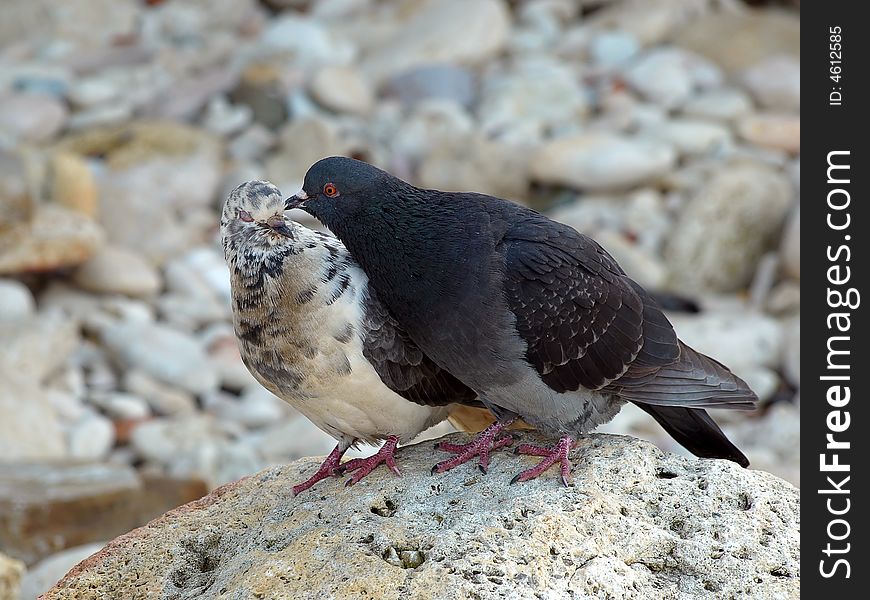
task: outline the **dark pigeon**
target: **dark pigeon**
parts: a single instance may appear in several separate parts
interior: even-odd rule
[[[621,269],[614,259],[592,239],[525,207],[489,195],[420,189],[359,160],[332,156],[310,167],[301,190],[287,205],[302,208],[323,222],[343,243],[368,276],[369,284],[403,333],[432,363],[475,392],[499,420],[466,446],[445,448],[458,454],[433,469],[441,472],[479,455],[485,464],[499,432],[517,417],[562,439],[552,449],[521,445],[516,451],[542,457],[541,464],[518,475],[516,480],[532,479],[558,460],[564,482],[571,468],[567,458],[577,436],[613,418],[625,402],[637,403],[685,447],[700,457],[723,458],[748,466],[748,461],[703,409],[753,409],[758,397],[726,367],[682,343],[656,301]]]

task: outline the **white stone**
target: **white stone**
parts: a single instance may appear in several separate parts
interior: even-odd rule
[[[313,20],[294,14],[285,14],[272,21],[260,37],[260,44],[264,51],[288,56],[288,62],[303,68],[310,68],[330,64],[349,64],[356,56],[356,49],[350,41],[332,33],[321,24]]]
[[[247,105],[243,104],[233,105],[223,96],[215,96],[208,102],[202,123],[205,128],[219,135],[226,136],[232,135],[241,131],[251,123],[253,116],[253,110]]]
[[[128,393],[118,392],[114,392],[103,395],[99,394],[92,395],[90,399],[91,403],[99,407],[111,417],[123,420],[142,420],[147,418],[151,415],[151,411],[146,401],[137,396]]]
[[[35,301],[32,294],[27,286],[20,282],[12,279],[6,279],[0,278],[0,320],[5,321],[19,321],[26,320],[34,314],[35,308]]]
[[[102,549],[104,543],[97,543],[73,547],[51,555],[32,566],[27,570],[22,580],[21,589],[21,600],[36,598],[47,591],[72,568],[80,562]]]
[[[6,371],[0,365],[0,416],[0,462],[15,461],[60,459],[66,457],[67,450],[58,416],[48,397],[36,384],[34,380],[19,376],[15,371]]]
[[[48,376],[62,367],[71,356],[79,342],[78,323],[58,312],[44,311],[30,319],[17,321],[0,321],[0,372],[13,373],[37,383],[42,382]]]
[[[549,132],[577,124],[584,121],[589,111],[589,103],[586,90],[581,86],[578,76],[569,65],[548,59],[536,59],[525,60],[513,68],[509,73],[490,76],[484,82],[481,102],[478,112],[484,132],[503,140],[519,142],[529,141],[537,142]]]
[[[786,177],[779,171],[759,165],[747,164],[726,167],[714,173],[696,190],[687,204],[680,210],[675,227],[664,249],[664,257],[671,274],[671,286],[687,293],[696,293],[704,290],[732,292],[742,289],[750,282],[759,260],[774,236],[778,234],[792,203],[792,189]]]
[[[588,133],[557,139],[544,145],[531,156],[531,173],[533,178],[543,183],[569,186],[589,190],[620,189],[644,183],[664,174],[675,165],[676,154],[670,145],[639,138],[602,133]]]
[[[100,460],[106,457],[114,444],[115,438],[114,426],[110,420],[98,414],[89,414],[77,423],[73,425],[69,433],[69,445],[71,457],[84,460]]]
[[[238,423],[248,428],[260,428],[279,423],[288,414],[287,404],[260,386],[255,382],[247,388],[245,392],[235,402],[222,403],[217,406],[214,414],[221,419]]]
[[[504,47],[510,32],[510,15],[503,0],[442,0],[424,4],[412,14],[408,22],[397,28],[393,36],[371,52],[363,62],[362,68],[377,81],[423,64],[442,63],[453,63],[465,65],[476,65],[492,58]]]
[[[727,127],[714,123],[699,120],[683,119],[673,119],[649,124],[641,128],[640,134],[669,144],[675,147],[682,156],[693,156],[707,154],[720,154],[729,148],[733,140],[731,132]]]
[[[746,70],[742,75],[742,80],[755,99],[765,108],[778,109],[799,112],[800,108],[800,62],[797,57],[788,55],[775,55],[767,58]]]
[[[94,77],[75,81],[68,91],[67,96],[72,104],[79,108],[88,108],[97,105],[106,104],[115,100],[122,95],[122,91],[119,87],[114,79],[106,77]]]
[[[125,368],[136,368],[142,370],[163,382],[180,388],[194,394],[206,393],[217,388],[219,381],[218,375],[201,344],[195,339],[181,332],[156,323],[136,322],[121,322],[109,324],[101,333],[102,342]]]
[[[597,234],[595,240],[607,250],[625,271],[631,277],[647,289],[660,289],[664,286],[668,273],[664,265],[654,255],[641,249],[627,240],[623,235],[611,230],[606,230]]]
[[[314,99],[325,108],[340,113],[346,113],[362,115],[368,114],[372,110],[374,102],[374,93],[369,83],[358,70],[350,67],[336,66],[328,66],[319,70],[312,79],[310,86],[310,91]]]
[[[136,253],[120,247],[112,246],[104,246],[91,259],[76,270],[73,276],[74,282],[82,288],[92,292],[104,294],[122,294],[135,297],[151,297],[159,291],[161,284],[159,275],[151,264]]]
[[[192,414],[196,412],[196,402],[190,393],[167,385],[155,379],[144,371],[136,369],[132,369],[125,372],[123,379],[123,388],[129,392],[146,401],[153,412],[159,415],[175,416]]]
[[[682,107],[682,112],[687,116],[728,121],[733,121],[750,113],[752,109],[752,103],[746,94],[739,90],[731,88],[718,88],[700,92],[688,100]]]
[[[675,108],[687,102],[697,88],[712,87],[721,81],[721,74],[712,63],[693,53],[673,47],[659,47],[642,54],[627,67],[625,75],[630,85],[643,96],[667,108]]]
[[[801,251],[800,250],[800,211],[799,207],[789,217],[785,227],[780,250],[781,263],[786,274],[800,282]]]
[[[0,95],[0,134],[6,133],[23,142],[32,143],[41,143],[50,141],[61,131],[67,122],[68,116],[68,111],[63,103],[51,96],[39,94],[14,93],[6,95]]]

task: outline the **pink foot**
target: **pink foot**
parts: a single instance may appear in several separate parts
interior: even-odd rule
[[[565,436],[554,446],[549,448],[528,444],[522,444],[516,448],[515,454],[544,457],[542,461],[536,466],[520,473],[512,479],[511,484],[530,480],[536,478],[548,469],[558,460],[560,464],[561,479],[564,486],[568,486],[571,469],[569,454],[571,450],[576,444],[571,437]]]
[[[293,495],[295,496],[313,486],[321,480],[337,474],[337,468],[339,467],[341,459],[349,446],[343,446],[340,442],[327,457],[314,475],[304,482],[293,487]]]
[[[390,436],[381,448],[373,455],[366,458],[355,458],[341,465],[337,470],[339,473],[343,474],[349,471],[356,471],[347,481],[345,485],[348,486],[354,485],[367,475],[371,473],[377,466],[383,463],[394,473],[400,476],[401,474],[396,464],[394,455],[398,441],[398,437],[394,436]]]
[[[513,444],[513,439],[509,436],[496,440],[498,434],[513,422],[512,418],[508,421],[498,421],[488,427],[479,434],[469,443],[460,445],[440,442],[434,447],[439,450],[455,453],[457,456],[438,463],[432,468],[432,474],[444,472],[468,461],[474,457],[479,456],[478,468],[486,475],[488,469],[491,451]]]

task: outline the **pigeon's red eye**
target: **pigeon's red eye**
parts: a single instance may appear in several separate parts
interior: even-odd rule
[[[240,210],[238,214],[238,218],[245,222],[251,222],[254,220],[250,213],[246,211],[242,210]]]
[[[336,197],[339,193],[336,187],[333,183],[328,183],[323,187],[324,194],[328,197]]]

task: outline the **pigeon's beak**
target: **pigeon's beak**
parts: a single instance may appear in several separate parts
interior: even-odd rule
[[[285,210],[289,210],[298,208],[304,210],[306,209],[305,202],[310,198],[304,190],[300,190],[298,193],[291,197],[286,199],[285,203]]]
[[[281,235],[293,239],[293,233],[291,229],[288,225],[284,217],[280,215],[275,215],[266,220],[266,225],[273,231]]]

